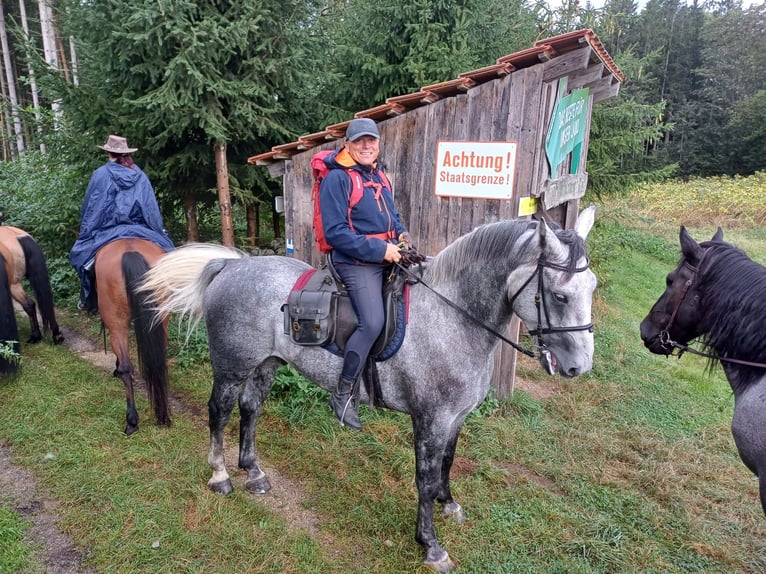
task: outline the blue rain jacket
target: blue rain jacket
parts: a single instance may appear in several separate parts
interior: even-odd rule
[[[81,225],[79,235],[70,253],[69,262],[74,266],[82,281],[84,274],[84,267],[95,255],[98,250],[108,243],[121,238],[141,238],[151,241],[167,251],[174,249],[174,244],[165,232],[162,218],[151,183],[142,170],[136,165],[131,169],[110,161],[94,171],[87,189],[81,212]]]
[[[351,212],[352,230],[349,224],[349,215],[348,211],[352,184],[351,179],[345,170],[351,168],[361,173],[364,182],[371,181],[384,185],[378,165],[370,167],[358,165],[343,147],[325,159],[329,172],[322,181],[320,187],[320,207],[325,237],[328,243],[333,249],[333,261],[349,263],[383,263],[386,250],[386,240],[367,236],[394,230],[396,237],[390,241],[395,244],[400,234],[408,230],[401,224],[399,213],[395,208],[392,190],[384,186],[380,195],[377,199],[372,188],[365,186],[362,198],[353,208]]]

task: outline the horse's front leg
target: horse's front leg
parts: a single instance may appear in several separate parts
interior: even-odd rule
[[[450,486],[450,473],[453,462],[460,429],[462,426],[462,422],[455,429],[453,425],[452,435],[447,445],[442,462],[441,479],[441,485],[440,490],[437,496],[437,501],[443,505],[443,517],[452,517],[458,524],[462,524],[466,519],[465,513],[460,505],[452,498]]]
[[[246,385],[239,399],[240,415],[240,434],[239,467],[247,472],[247,476],[245,484],[247,490],[254,494],[263,494],[271,490],[271,485],[267,475],[257,466],[255,443],[256,424],[263,406],[264,401],[271,387],[276,366],[265,365],[257,369],[253,377]]]
[[[440,429],[434,420],[424,420],[413,417],[413,421],[416,463],[416,484],[418,491],[418,514],[415,540],[424,547],[426,552],[424,564],[439,573],[445,573],[453,571],[455,567],[448,554],[440,545],[436,537],[436,533],[433,521],[433,512],[434,502],[439,496],[443,496],[444,492],[441,475],[444,455],[450,439],[444,439],[445,429]]]

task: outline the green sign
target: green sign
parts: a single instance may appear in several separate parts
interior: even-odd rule
[[[567,96],[557,101],[553,114],[553,118],[548,131],[545,148],[551,171],[551,179],[555,178],[557,168],[566,158],[568,154],[577,149],[577,157],[572,163],[571,173],[576,173],[579,160],[579,151],[584,139],[587,115],[587,107],[589,90],[585,88],[574,91]]]

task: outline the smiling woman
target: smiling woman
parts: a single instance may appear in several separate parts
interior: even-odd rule
[[[324,236],[331,249],[328,256],[346,287],[357,317],[357,326],[346,344],[343,367],[336,387],[330,399],[330,406],[342,425],[361,431],[361,425],[356,408],[357,384],[372,347],[383,329],[385,318],[383,295],[384,276],[389,266],[401,260],[400,247],[411,248],[411,239],[394,205],[394,198],[389,179],[385,177],[377,162],[380,151],[380,135],[376,123],[368,118],[356,118],[348,124],[344,148],[325,159],[329,171],[320,186],[319,199]],[[353,179],[361,180],[361,196],[352,204]]]

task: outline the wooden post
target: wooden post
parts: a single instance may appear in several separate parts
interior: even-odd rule
[[[226,144],[219,142],[214,145],[215,152],[217,185],[221,218],[222,242],[224,246],[235,247],[230,193],[226,152]]]

